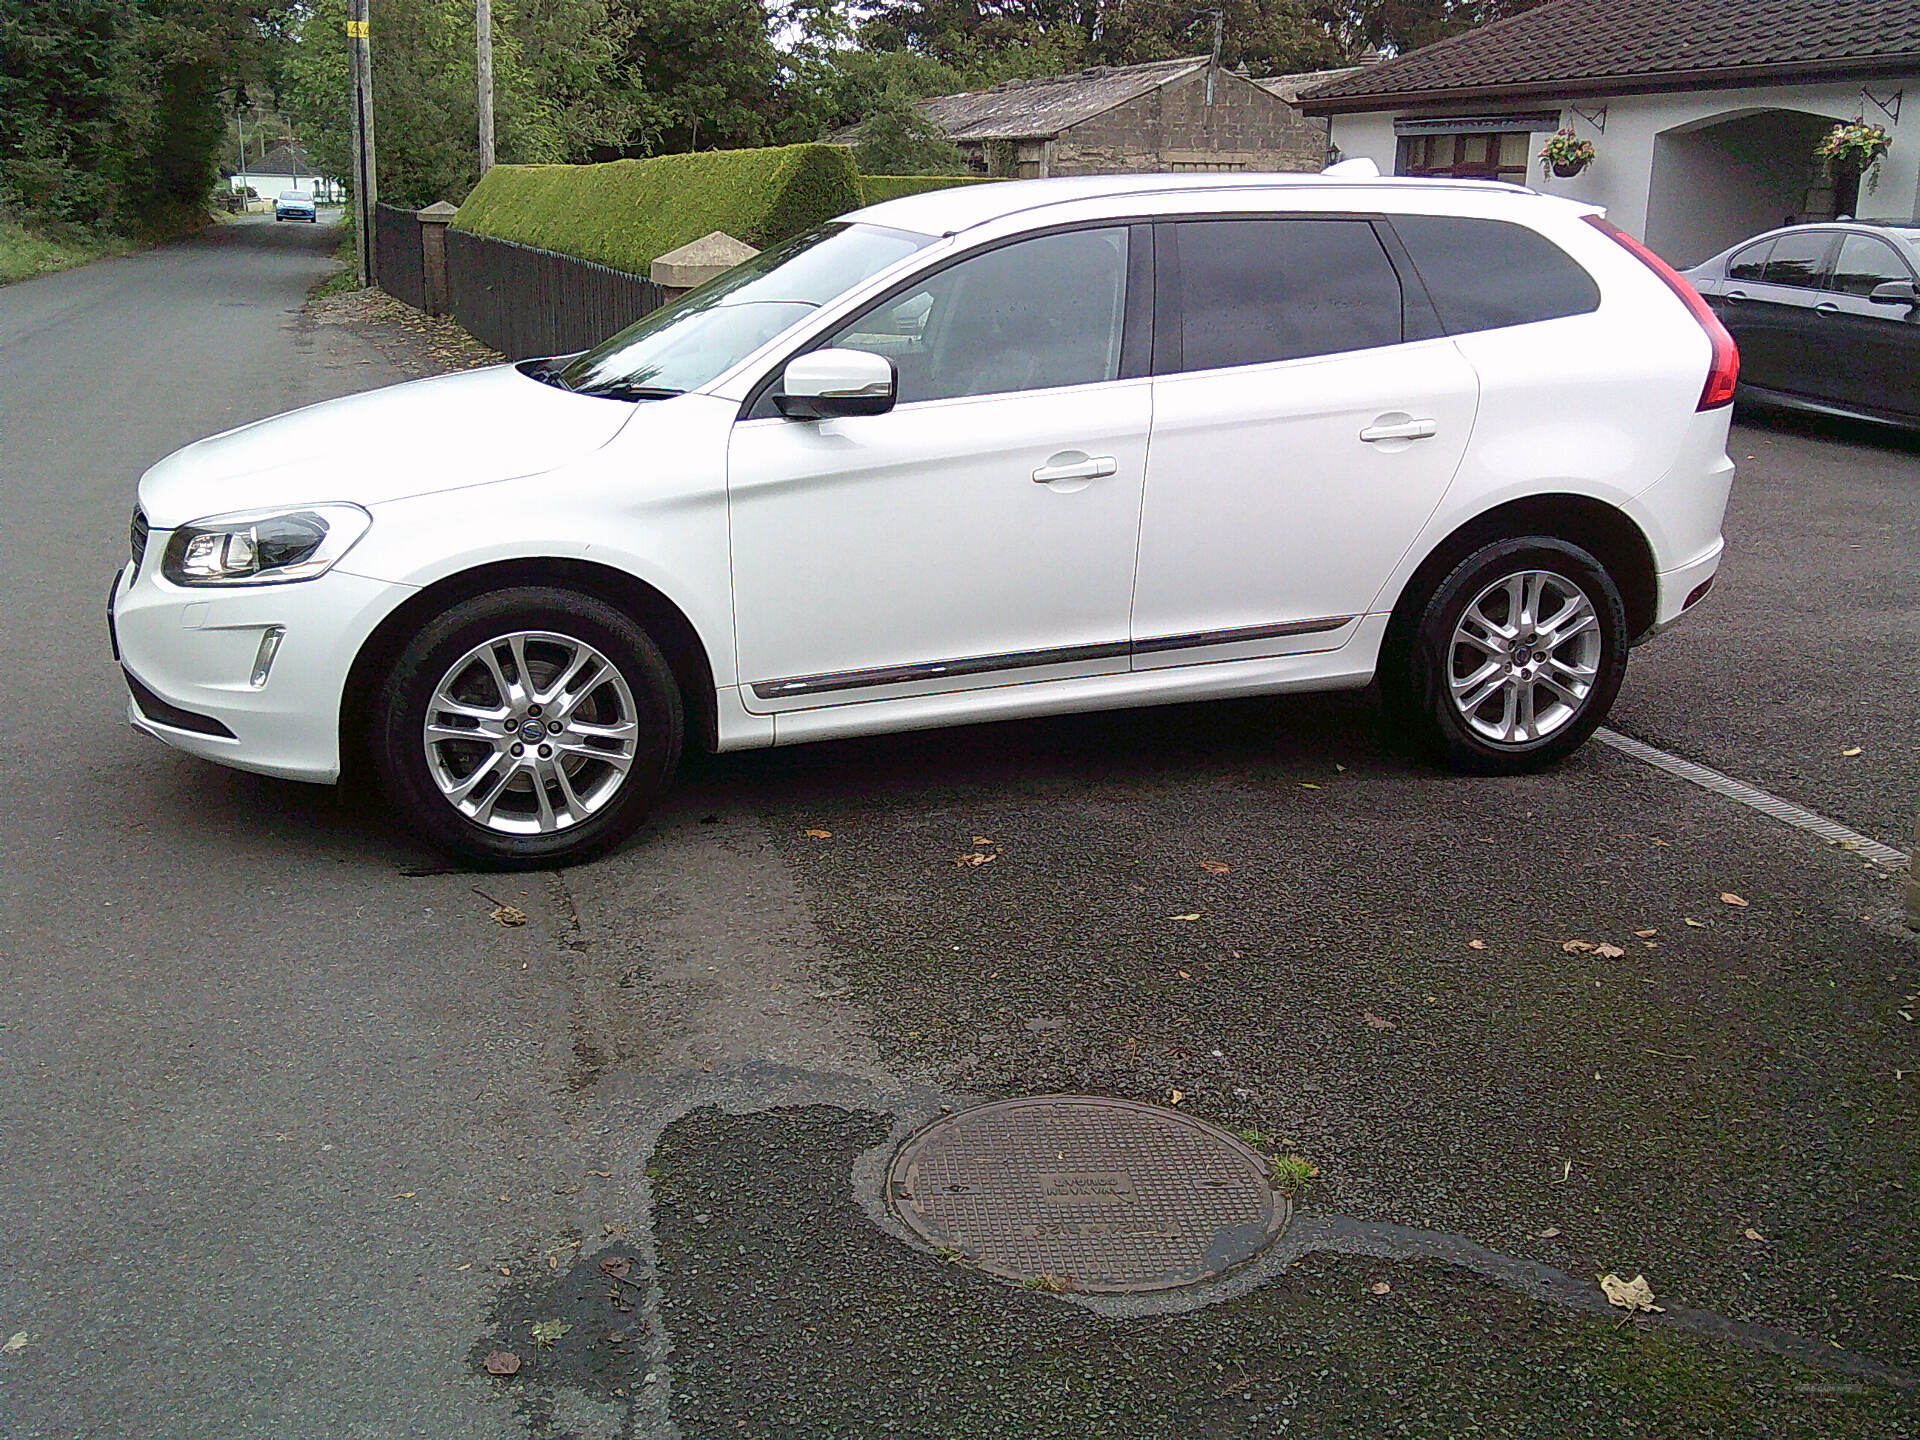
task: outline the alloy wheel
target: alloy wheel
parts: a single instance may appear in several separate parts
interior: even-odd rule
[[[551,631],[515,631],[474,646],[448,668],[431,694],[421,735],[429,774],[445,799],[466,818],[493,831],[515,835],[551,834],[580,824],[614,800],[634,764],[639,738],[638,712],[629,682],[603,653],[579,639]]]
[[[1482,739],[1506,746],[1543,740],[1572,722],[1583,708],[1595,685],[1602,657],[1602,632],[1593,602],[1582,588],[1557,572],[1528,569],[1502,576],[1480,592],[1457,621],[1448,652],[1448,683],[1452,703],[1464,723]]]

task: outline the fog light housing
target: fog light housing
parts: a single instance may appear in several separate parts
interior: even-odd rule
[[[283,626],[270,626],[263,632],[249,680],[251,688],[260,689],[266,684],[285,631]]]

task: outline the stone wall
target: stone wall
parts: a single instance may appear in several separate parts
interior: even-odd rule
[[[1214,105],[1206,104],[1207,77],[1204,70],[1069,128],[1048,145],[1044,172],[1033,161],[1020,166],[1020,174],[1066,175],[1163,172],[1179,169],[1228,169],[1317,172],[1323,168],[1327,143],[1325,122],[1308,116],[1245,78],[1223,71],[1216,75]]]

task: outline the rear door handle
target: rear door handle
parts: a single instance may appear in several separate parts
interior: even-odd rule
[[[1393,424],[1371,426],[1360,431],[1358,436],[1363,442],[1372,443],[1394,440],[1414,440],[1434,437],[1437,432],[1437,423],[1429,418]]]
[[[1097,456],[1074,462],[1044,466],[1032,473],[1033,482],[1044,484],[1074,480],[1088,480],[1110,476],[1117,473],[1117,460],[1110,456]]]
[[[1723,298],[1735,300],[1746,300],[1750,298],[1746,292],[1737,289],[1724,292]]]
[[[1832,302],[1823,302],[1813,306],[1815,313],[1825,316],[1835,315],[1841,313],[1841,307]]]

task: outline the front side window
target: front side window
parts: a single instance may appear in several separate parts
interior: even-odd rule
[[[540,372],[539,378],[582,393],[620,399],[662,398],[706,385],[819,307],[930,243],[932,237],[877,226],[836,224],[769,249],[639,321],[559,368]]]
[[[1278,218],[1180,221],[1160,226],[1172,239],[1171,263],[1159,272],[1158,285],[1172,288],[1178,327],[1177,369],[1192,371],[1263,363],[1398,344],[1403,337],[1402,296],[1399,278],[1370,223],[1364,220]]]
[[[1765,283],[1800,288],[1813,288],[1819,285],[1826,255],[1831,247],[1832,233],[1817,231],[1782,235],[1775,240],[1761,277]]]
[[[1850,234],[1844,239],[1827,289],[1865,298],[1879,285],[1895,281],[1912,281],[1911,272],[1887,243],[1869,236]]]
[[[1507,222],[1472,218],[1404,215],[1391,219],[1449,334],[1459,334],[1591,312],[1598,308],[1601,293],[1589,273],[1555,244],[1531,229]]]
[[[897,367],[899,403],[1035,390],[1113,380],[1118,376],[1126,297],[1128,232],[1125,226],[1059,233],[1009,244],[957,262],[853,320],[823,343],[828,347],[864,350],[889,357]]]

